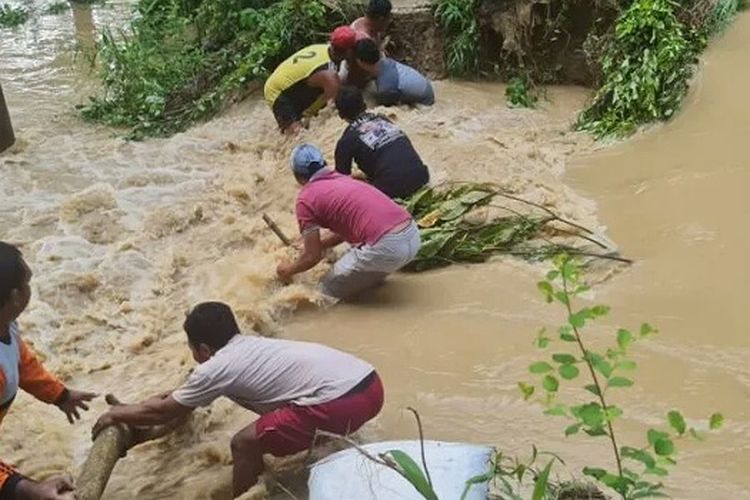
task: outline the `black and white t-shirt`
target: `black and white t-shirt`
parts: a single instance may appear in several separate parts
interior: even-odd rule
[[[356,161],[359,168],[365,173],[372,184],[391,198],[404,198],[410,195],[426,184],[429,180],[428,170],[415,150],[411,142],[402,130],[385,117],[365,112],[349,125],[338,142],[335,155],[336,171],[346,175],[351,175],[352,162]]]

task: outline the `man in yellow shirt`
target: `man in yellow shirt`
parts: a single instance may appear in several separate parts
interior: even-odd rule
[[[346,30],[335,30],[331,35],[330,44],[319,44],[311,45],[300,50],[281,63],[266,81],[264,89],[265,99],[271,108],[281,131],[289,136],[297,133],[301,127],[301,119],[305,116],[314,115],[337,95],[340,85],[338,67],[344,59],[352,57],[356,39],[353,31],[346,26]]]

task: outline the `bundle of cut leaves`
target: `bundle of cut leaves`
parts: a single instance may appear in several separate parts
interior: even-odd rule
[[[461,262],[482,262],[497,254],[510,254],[533,260],[548,258],[561,252],[628,262],[605,244],[593,238],[593,232],[585,227],[562,218],[547,208],[503,191],[497,184],[452,183],[433,187],[425,187],[401,203],[412,214],[420,228],[422,246],[417,256],[406,269],[417,272]],[[473,217],[481,207],[495,208],[501,214],[493,217]],[[604,253],[595,253],[590,250],[592,244],[604,250]],[[508,201],[510,206],[499,205],[498,199]],[[571,245],[576,239],[586,244]]]

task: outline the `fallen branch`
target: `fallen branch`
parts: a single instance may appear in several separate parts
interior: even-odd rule
[[[547,258],[562,250],[575,254],[629,263],[633,261],[618,256],[616,249],[590,229],[562,217],[549,208],[506,192],[496,183],[447,182],[437,186],[424,188],[402,202],[419,224],[422,246],[416,257],[407,267],[407,271],[421,271],[457,262],[477,263],[485,261],[494,254],[504,254],[521,256],[525,258]],[[511,215],[492,213],[487,215],[480,221],[471,218],[472,212],[481,207],[488,207],[501,210]],[[553,237],[557,239],[573,237],[582,240],[568,244],[551,241]],[[591,252],[583,242],[597,246],[602,252]],[[504,198],[523,205],[504,202],[498,198]]]

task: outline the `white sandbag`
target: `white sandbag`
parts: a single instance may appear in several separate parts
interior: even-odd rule
[[[312,468],[308,483],[309,500],[423,500],[422,496],[405,479],[389,468],[373,463],[354,449],[348,449],[329,456],[315,464]],[[426,460],[436,494],[440,500],[459,500],[468,479],[487,472],[493,451],[492,447],[460,443],[425,441]],[[421,468],[420,447],[419,440],[368,443],[362,447],[374,456],[395,449],[407,453]],[[465,500],[486,500],[488,496],[488,484],[473,485]]]

